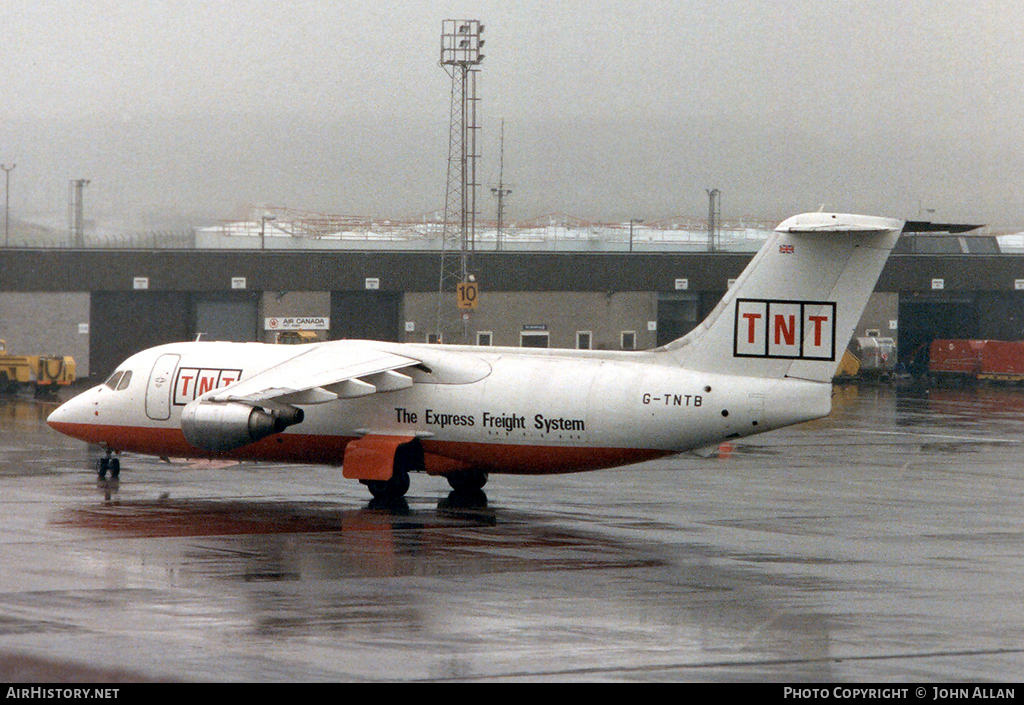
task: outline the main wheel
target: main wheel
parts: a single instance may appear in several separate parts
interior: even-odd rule
[[[445,475],[452,489],[458,492],[471,492],[481,490],[486,484],[488,477],[487,473],[478,469],[473,469]]]
[[[423,450],[418,440],[398,446],[395,453],[392,477],[386,481],[361,480],[368,488],[375,499],[397,499],[403,497],[407,492],[410,486],[409,471],[424,471],[425,467]]]
[[[410,481],[408,472],[403,468],[395,467],[391,479],[384,481],[377,481],[367,480],[363,481],[373,496],[378,499],[396,499],[404,496],[407,492],[410,486]]]

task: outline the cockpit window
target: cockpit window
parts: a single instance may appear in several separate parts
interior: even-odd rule
[[[129,386],[132,376],[132,372],[129,370],[117,370],[105,381],[104,385],[113,390],[120,391],[124,390]]]
[[[126,389],[129,385],[132,377],[132,372],[129,370],[124,373],[120,381],[117,386],[117,391],[121,391]]]

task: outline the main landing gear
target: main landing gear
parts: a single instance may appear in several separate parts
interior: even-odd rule
[[[120,472],[120,462],[119,458],[113,456],[113,452],[108,449],[103,457],[98,459],[97,464],[97,480],[106,480],[108,472],[111,480],[118,480]]]
[[[392,476],[387,480],[361,480],[376,500],[398,500],[405,496],[410,486],[410,472],[416,471],[425,472],[424,452],[418,440],[397,447],[394,458]],[[447,474],[445,477],[456,494],[474,495],[482,490],[488,479],[488,474],[480,469],[472,468]]]
[[[387,480],[361,480],[376,500],[400,500],[407,492],[410,486],[409,471],[425,471],[425,465],[423,449],[417,440],[397,447],[393,463],[393,469],[391,478]]]
[[[370,492],[375,499],[386,500],[396,500],[402,498],[407,492],[410,486],[410,480],[408,471],[404,468],[399,468],[396,463],[392,476],[389,480],[383,481],[364,480],[362,481],[368,488]]]
[[[446,478],[455,492],[463,492],[467,493],[481,491],[488,479],[488,474],[482,470],[476,469],[471,469],[446,475]]]
[[[362,480],[376,500],[396,500],[404,497],[410,487],[409,466],[405,464],[400,464],[397,460],[391,478],[386,481],[378,481]],[[487,472],[475,469],[450,474],[445,476],[456,495],[474,496],[481,491],[488,479]]]

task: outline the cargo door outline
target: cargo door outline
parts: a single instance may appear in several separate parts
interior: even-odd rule
[[[166,420],[170,418],[171,410],[171,396],[174,386],[175,371],[180,360],[180,354],[164,354],[157,359],[152,369],[148,383],[146,397],[146,415],[153,420]]]

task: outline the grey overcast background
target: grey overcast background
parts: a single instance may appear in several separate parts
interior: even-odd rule
[[[0,120],[0,162],[18,164],[11,176],[11,217],[66,228],[69,179],[87,178],[86,217],[102,228],[177,227],[242,215],[252,205],[282,206],[328,213],[408,218],[443,208],[451,80],[438,64],[442,19],[471,18],[485,23],[485,58],[480,76],[480,180],[486,188],[498,180],[499,123],[505,119],[505,180],[512,185],[509,216],[521,220],[557,211],[592,219],[704,217],[707,187],[720,188],[724,217],[776,220],[797,212],[825,208],[911,218],[934,208],[934,218],[1024,227],[1024,4],[1018,0],[775,0],[428,2],[377,2],[271,0],[0,0],[0,64],[4,73]],[[480,198],[482,216],[493,217],[493,201],[487,189]]]

